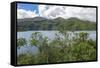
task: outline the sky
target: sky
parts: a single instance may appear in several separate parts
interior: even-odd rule
[[[50,5],[44,5],[32,4],[28,4],[18,3],[17,6],[17,17],[18,19],[29,18],[33,18],[39,16],[50,19],[55,19],[53,18],[61,17],[67,19],[71,17],[76,17],[83,20],[87,20],[91,21],[96,22],[96,8],[82,7],[64,6]]]
[[[38,5],[36,4],[32,5],[34,4],[18,4],[18,7],[16,8],[21,9],[33,11],[36,10],[36,13],[38,13]]]

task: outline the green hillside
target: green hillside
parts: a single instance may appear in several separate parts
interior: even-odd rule
[[[36,17],[34,18],[20,19],[17,20],[17,29],[18,31],[22,31],[37,30],[57,30],[61,28],[64,30],[96,30],[96,23],[94,22],[80,20],[80,19],[72,17],[74,18],[65,19],[60,17],[59,17],[55,19],[48,19],[40,17]]]

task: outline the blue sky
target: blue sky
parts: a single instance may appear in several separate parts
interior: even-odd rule
[[[17,5],[17,9],[21,9],[33,11],[36,11],[37,15],[39,13],[38,6],[38,4],[28,4],[18,3]]]

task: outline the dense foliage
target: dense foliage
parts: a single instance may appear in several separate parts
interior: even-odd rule
[[[30,46],[35,46],[39,48],[39,53],[35,55],[30,54],[26,53],[28,54],[22,54],[17,57],[18,60],[17,61],[18,64],[34,64],[49,63],[67,62],[76,61],[87,61],[96,60],[96,42],[90,39],[90,40],[87,39],[88,35],[88,34],[83,32],[79,33],[72,33],[76,35],[71,39],[69,39],[69,35],[66,31],[65,33],[63,32],[58,31],[60,32],[56,34],[56,38],[53,40],[50,41],[52,42],[47,42],[49,41],[48,38],[49,37],[43,37],[43,35],[39,32],[37,32],[33,33],[31,37],[29,43],[30,41]],[[27,44],[27,43],[22,41],[22,39],[20,40],[19,38],[17,43],[19,48],[19,44],[21,47],[22,42],[23,44]],[[60,36],[61,34],[63,37],[63,38]]]
[[[20,48],[20,47],[25,45],[27,43],[26,39],[22,38],[18,38],[20,39],[17,39],[17,47]]]

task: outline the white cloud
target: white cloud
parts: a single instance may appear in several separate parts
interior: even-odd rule
[[[87,8],[79,7],[65,6],[54,6],[56,5],[53,6],[49,5],[47,10],[47,6],[43,5],[40,5],[39,8],[39,12],[40,16],[52,19],[59,17],[62,17],[66,19],[72,17],[76,17],[84,20],[95,21],[96,21],[96,8]]]
[[[49,5],[39,5],[39,9],[38,7],[39,11],[39,14],[36,14],[36,11],[32,11],[23,9],[18,9],[17,12],[18,16],[17,17],[18,19],[25,18],[32,18],[38,16],[45,17],[46,18],[53,19],[58,17],[62,17],[66,19],[71,17],[75,17],[85,20],[94,21],[95,23],[96,19],[96,8],[89,8],[85,7],[87,8],[83,7],[85,8],[81,7],[77,7],[67,6],[63,6]]]
[[[39,5],[39,12],[40,16],[48,18],[54,18],[64,13],[63,12],[62,10],[64,9],[60,8],[63,6],[56,6],[48,5],[50,6],[43,5]]]
[[[17,19],[30,18],[38,16],[36,13],[36,11],[33,11],[21,9],[17,9]]]

